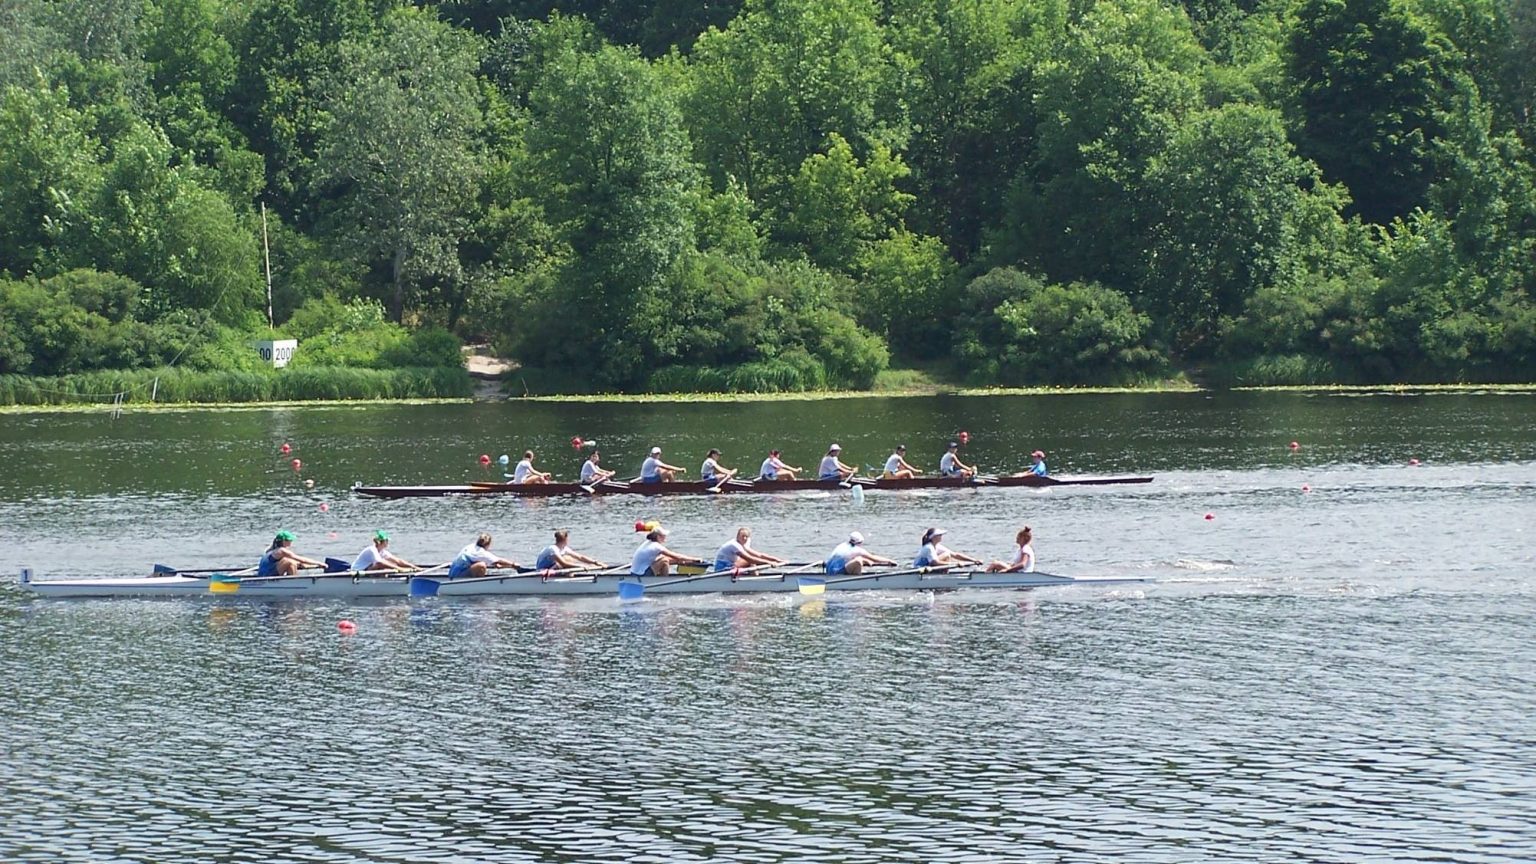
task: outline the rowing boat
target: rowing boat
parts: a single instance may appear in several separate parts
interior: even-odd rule
[[[574,483],[521,484],[485,481],[474,481],[461,485],[401,486],[356,486],[352,491],[364,496],[393,499],[412,497],[501,494],[528,497],[627,494],[650,495],[678,495],[828,491],[844,489],[849,485],[833,480],[740,480],[734,480],[723,484],[698,481],[652,483],[606,483],[590,486]],[[856,479],[853,483],[866,490],[900,490],[1005,488],[1140,484],[1153,482],[1150,476],[1077,477],[1043,477],[1028,474],[1019,476],[988,477],[970,480],[954,478]]]
[[[621,583],[639,583],[650,594],[698,594],[791,593],[800,590],[801,577],[788,570],[754,572],[740,576],[730,573],[708,574],[681,580],[657,576],[554,574],[532,570],[496,571],[483,578],[452,579],[444,577],[381,574],[377,571],[309,574],[283,577],[223,579],[224,590],[212,590],[219,576],[170,575],[140,578],[52,580],[34,580],[31,570],[22,570],[20,587],[46,597],[225,597],[275,599],[318,597],[353,599],[368,598],[515,596],[618,596]],[[861,590],[942,591],[968,588],[1017,589],[1073,585],[1092,586],[1150,581],[1132,577],[1074,577],[1043,573],[990,573],[979,570],[922,573],[909,570],[892,570],[888,576],[873,569],[855,578],[835,578],[824,583],[826,592]]]
[[[46,597],[172,597],[233,595],[254,597],[283,598],[311,596],[350,598],[397,597],[405,595],[410,573],[390,575],[383,571],[351,571],[272,577],[230,577],[219,574],[186,575],[177,573],[147,577],[58,580],[34,580],[30,570],[22,570],[20,587]],[[220,583],[221,588],[215,590],[214,583]]]

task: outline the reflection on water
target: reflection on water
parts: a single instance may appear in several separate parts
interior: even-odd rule
[[[7,820],[0,831],[4,861],[226,861],[803,860],[826,861],[945,860],[1516,860],[1536,842],[1530,715],[1536,708],[1536,604],[1531,595],[1417,594],[1368,599],[1223,596],[1079,598],[960,595],[678,602],[622,610],[559,602],[342,606],[319,603],[214,607],[198,602],[48,603],[9,615],[0,658],[12,684],[3,699]],[[344,615],[359,622],[356,637],[338,636],[333,622]]]
[[[140,575],[154,561],[219,566],[255,557],[278,525],[296,530],[306,551],[349,555],[385,526],[405,556],[436,562],[488,529],[503,553],[529,558],[559,526],[596,557],[619,561],[633,548],[635,519],[661,517],[681,550],[709,554],[741,524],[755,526],[758,545],[795,560],[815,560],[857,527],[880,553],[907,558],[924,526],[943,524],[954,548],[1000,558],[1018,525],[1033,525],[1043,570],[1155,577],[1154,585],[988,592],[733,597],[660,595],[627,607],[610,598],[257,603],[248,599],[40,601],[0,582],[0,862],[964,861],[1526,861],[1536,857],[1536,539],[1536,401],[1527,397],[1383,399],[1225,395],[867,401],[856,410],[837,402],[775,406],[471,406],[198,414],[0,416],[0,572],[32,564],[45,575]],[[972,431],[976,461],[1001,467],[1042,440],[1062,471],[1157,473],[1145,487],[892,494],[628,499],[363,501],[344,494],[351,480],[425,482],[470,479],[477,454],[534,446],[550,462],[573,433],[600,439],[614,456],[660,441],[683,453],[722,442],[735,463],[772,444],[814,453],[835,436],[850,454],[943,439],[959,427]],[[300,445],[311,491],[273,454],[285,439]]]

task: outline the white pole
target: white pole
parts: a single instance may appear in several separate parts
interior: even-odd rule
[[[269,322],[269,329],[275,332],[275,324],[273,315],[272,292],[272,275],[270,259],[270,250],[268,237],[266,209],[264,200],[261,204],[265,269],[267,296],[267,311]]]

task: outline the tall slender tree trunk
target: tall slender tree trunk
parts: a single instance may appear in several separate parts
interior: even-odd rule
[[[393,320],[397,323],[402,323],[405,295],[405,286],[403,276],[403,267],[406,253],[403,246],[397,246],[392,261],[393,291],[390,310]]]

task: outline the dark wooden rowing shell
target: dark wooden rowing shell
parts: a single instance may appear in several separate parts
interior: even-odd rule
[[[698,481],[662,483],[603,484],[589,488],[575,483],[519,484],[496,482],[473,482],[463,485],[399,486],[356,486],[354,491],[362,495],[382,498],[437,497],[452,495],[485,495],[506,494],[527,497],[628,494],[653,495],[752,493],[776,493],[800,491],[831,491],[849,488],[835,481],[798,480],[794,481],[733,481],[720,488]],[[1154,478],[1127,476],[1105,477],[1043,477],[1027,474],[968,481],[949,478],[929,478],[864,480],[857,483],[866,490],[963,489],[1097,485],[1148,484]]]

